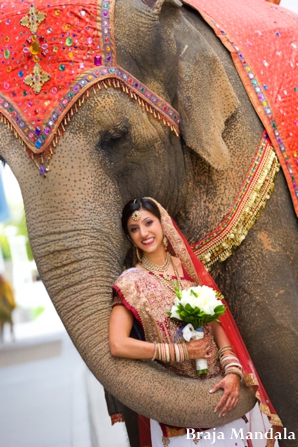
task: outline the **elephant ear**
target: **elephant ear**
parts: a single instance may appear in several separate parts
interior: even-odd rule
[[[207,42],[198,34],[193,41],[190,37],[181,52],[178,64],[178,108],[181,118],[181,134],[187,146],[202,157],[213,167],[218,170],[223,170],[229,167],[231,155],[223,137],[223,133],[228,120],[239,106],[238,100],[230,83],[220,60]]]
[[[218,56],[200,32],[186,18],[185,14],[176,14],[175,31],[173,35],[176,42],[178,70],[176,107],[182,117],[180,126],[182,138],[187,146],[202,157],[213,167],[218,170],[224,170],[229,167],[231,155],[223,137],[226,123],[239,106],[239,102]],[[173,4],[173,0],[157,0],[152,10],[161,16],[161,12],[166,12],[166,3]]]

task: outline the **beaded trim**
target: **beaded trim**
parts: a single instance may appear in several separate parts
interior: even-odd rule
[[[278,160],[269,139],[264,135],[261,142],[251,167],[231,210],[217,228],[197,243],[192,246],[194,252],[204,265],[209,270],[212,265],[219,261],[221,262],[227,259],[232,253],[234,249],[242,243],[248,232],[257,220],[260,212],[265,206],[274,188],[274,178],[280,167]]]
[[[0,117],[0,122],[5,123],[14,133],[30,157],[35,163],[39,170],[41,175],[45,176],[49,170],[49,164],[52,156],[61,136],[65,131],[66,126],[84,103],[92,94],[97,94],[97,90],[107,89],[111,87],[119,89],[126,94],[147,112],[164,125],[167,126],[179,137],[179,114],[160,98],[156,95],[152,96],[152,100],[158,107],[151,107],[148,103],[149,90],[140,83],[134,78],[122,69],[118,68],[116,74],[106,74],[105,80],[99,79],[99,70],[87,75],[77,84],[73,88],[60,103],[48,121],[43,132],[39,127],[34,131],[20,119],[18,113],[11,104],[5,101],[4,107],[14,120],[12,123],[5,112]],[[49,129],[56,125],[57,128],[51,139],[47,140]],[[126,78],[129,77],[129,81],[132,80],[130,88],[121,80]],[[109,68],[110,73],[113,73],[114,68]],[[35,143],[35,149],[30,145]],[[107,71],[107,69],[102,69],[102,71]],[[140,91],[136,91],[137,86]],[[0,105],[2,99],[0,95]],[[30,139],[30,143],[25,143]]]
[[[83,77],[74,85],[66,96],[61,101],[47,121],[43,129],[38,126],[34,129],[27,125],[21,118],[21,113],[12,103],[5,99],[0,94],[0,104],[3,108],[3,114],[11,121],[13,125],[20,134],[21,138],[31,146],[34,153],[40,153],[45,150],[45,146],[51,141],[49,137],[50,132],[60,117],[65,115],[69,109],[69,105],[78,100],[86,90],[105,79],[110,79],[115,82],[109,82],[101,86],[119,88],[133,99],[148,112],[152,114],[155,118],[162,121],[164,125],[168,125],[177,136],[179,135],[179,114],[159,96],[155,94],[143,84],[125,70],[118,67],[111,67],[109,68],[101,68],[90,72]],[[151,103],[152,107],[145,103]]]

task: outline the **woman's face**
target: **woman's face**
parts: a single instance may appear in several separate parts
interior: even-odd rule
[[[163,233],[161,224],[158,218],[148,211],[140,208],[140,219],[136,222],[131,216],[128,220],[127,225],[129,235],[134,244],[145,253],[156,253],[163,249],[164,252],[163,237]]]

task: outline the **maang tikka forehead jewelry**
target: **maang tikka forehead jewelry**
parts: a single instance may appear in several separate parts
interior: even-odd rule
[[[137,210],[133,212],[131,216],[134,221],[139,221],[141,218],[141,214],[139,210]]]

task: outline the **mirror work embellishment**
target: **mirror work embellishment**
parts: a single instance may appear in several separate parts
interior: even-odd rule
[[[0,122],[5,123],[14,133],[38,168],[41,175],[46,176],[53,153],[68,124],[88,98],[108,88],[117,89],[124,93],[155,119],[179,136],[179,115],[174,108],[135,77],[117,64],[114,34],[114,14],[115,0],[91,0],[83,4],[76,0],[39,0],[33,0],[30,7],[27,3],[13,1],[3,4],[0,10],[0,21],[3,25],[0,31],[0,53],[3,57],[0,67]]]
[[[192,247],[196,255],[209,271],[212,265],[216,263],[225,261],[243,241],[269,199],[274,188],[274,181],[276,173],[279,171],[280,165],[271,143],[265,132],[259,146],[252,164],[246,176],[246,179],[230,211],[225,218],[216,229],[194,245]]]

